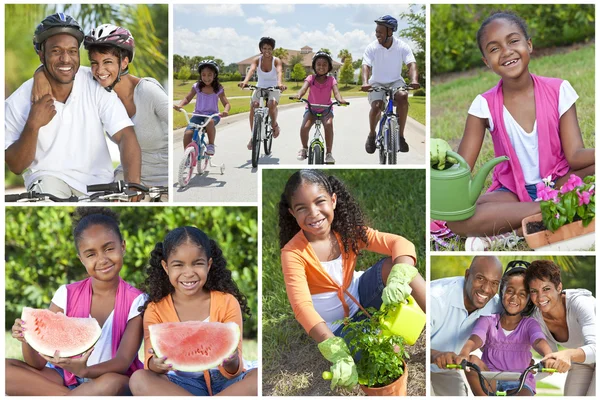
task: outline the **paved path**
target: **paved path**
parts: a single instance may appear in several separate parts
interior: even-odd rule
[[[222,119],[217,129],[216,154],[213,159],[215,164],[226,163],[226,169],[222,176],[218,168],[211,169],[203,176],[194,175],[188,186],[181,190],[177,183],[178,166],[183,154],[182,141],[184,129],[179,129],[174,132],[173,170],[175,183],[174,192],[175,201],[216,202],[258,202],[258,186],[256,170],[251,167],[251,153],[246,147],[251,135],[247,112]],[[348,98],[351,105],[347,107],[335,107],[334,129],[335,133],[333,154],[336,160],[336,165],[378,165],[378,155],[365,153],[364,144],[368,131],[368,114],[369,106],[367,98]],[[308,163],[296,160],[296,154],[300,147],[299,128],[304,110],[303,104],[280,105],[278,121],[281,128],[281,135],[273,141],[273,148],[271,156],[261,155],[259,165],[277,164],[301,167]],[[425,162],[425,126],[409,118],[406,127],[405,136],[410,148],[409,153],[398,153],[398,163],[402,165],[412,165],[423,166]]]

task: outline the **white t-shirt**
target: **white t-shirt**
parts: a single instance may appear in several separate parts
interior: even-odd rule
[[[54,101],[57,113],[51,121],[39,130],[35,159],[23,175],[26,188],[42,176],[50,175],[59,178],[78,191],[86,193],[86,185],[112,182],[113,178],[112,162],[105,138],[105,131],[111,136],[128,126],[134,125],[128,116],[125,108],[114,92],[108,92],[94,81],[90,69],[81,68],[76,75],[71,93],[65,103]],[[18,88],[5,102],[5,150],[19,139],[27,121],[31,107],[30,98],[34,79],[30,79]]]
[[[509,138],[522,168],[526,185],[536,184],[542,181],[539,170],[539,158],[538,143],[537,120],[534,124],[532,132],[526,132],[512,116],[505,106],[503,109],[503,114],[504,124]],[[558,110],[560,118],[575,103],[578,98],[577,94],[569,82],[565,80],[560,86]],[[489,129],[493,133],[494,127],[490,110],[487,102],[482,95],[478,95],[472,103],[468,113],[479,118],[488,119]]]
[[[330,330],[333,332],[342,324],[332,322],[344,319],[344,312],[343,305],[336,292],[327,292],[325,293],[311,295],[314,308],[325,321]],[[342,256],[340,255],[337,259],[329,261],[320,261],[324,271],[340,286],[343,282]],[[359,278],[365,271],[355,271],[350,285],[348,291],[356,300],[360,302],[358,288]],[[349,309],[349,317],[353,316],[359,309],[356,303],[346,295],[345,299]]]
[[[112,330],[114,313],[114,309],[105,322],[101,329],[101,335],[94,348],[94,349],[87,362],[87,366],[90,366],[104,362],[112,359]],[[66,285],[61,285],[52,298],[52,303],[64,310],[65,316],[67,313],[67,290]],[[132,303],[127,320],[128,321],[141,314],[137,309],[145,304],[146,294],[140,294]]]
[[[389,50],[383,46],[376,40],[367,46],[363,55],[362,64],[367,65],[372,68],[372,74],[368,83],[372,85],[376,83],[384,85],[403,79],[401,75],[403,63],[407,65],[416,62],[411,49],[407,44],[393,37],[393,42]]]

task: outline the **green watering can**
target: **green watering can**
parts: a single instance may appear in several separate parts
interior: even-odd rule
[[[412,296],[408,296],[405,303],[396,304],[393,310],[381,321],[384,336],[401,336],[408,345],[414,345],[425,326],[426,320],[425,314],[421,309]]]
[[[495,166],[501,162],[509,160],[507,156],[498,157],[489,161],[483,165],[478,173],[472,179],[469,165],[460,155],[452,151],[448,151],[447,156],[456,158],[457,164],[445,170],[440,170],[433,168],[430,169],[431,178],[430,185],[430,217],[435,220],[454,221],[461,221],[472,217],[475,211],[475,205],[483,187],[486,178],[489,173]]]

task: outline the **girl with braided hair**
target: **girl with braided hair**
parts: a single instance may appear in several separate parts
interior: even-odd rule
[[[218,244],[198,228],[187,226],[177,228],[168,233],[162,242],[157,243],[151,255],[144,287],[149,297],[143,317],[145,356],[144,369],[133,375],[130,381],[130,388],[134,395],[228,395],[257,395],[257,369],[244,370],[242,355],[242,339],[241,334],[237,350],[217,368],[201,372],[185,372],[173,370],[166,357],[156,357],[152,348],[148,326],[158,323],[193,321],[216,322],[235,322],[243,333],[242,323],[243,315],[250,318],[250,310],[245,296],[240,292],[227,267],[227,262]]]

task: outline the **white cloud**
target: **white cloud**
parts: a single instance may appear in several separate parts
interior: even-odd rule
[[[264,5],[260,6],[260,8],[270,14],[278,14],[291,13],[295,11],[295,6],[292,4],[267,4],[269,5]]]
[[[257,16],[258,17],[250,17],[246,19],[246,22],[250,25],[276,25],[277,21],[274,19],[270,19],[266,20],[261,17]]]
[[[174,54],[193,56],[204,56],[211,55],[221,59],[227,64],[237,62],[259,53],[257,39],[239,35],[234,28],[228,27],[216,27],[204,29],[194,32],[188,29],[176,29],[174,32]]]
[[[230,17],[235,16],[244,16],[244,13],[240,4],[211,4],[209,5],[174,5],[174,11],[178,13],[195,14],[206,16],[226,16]]]

